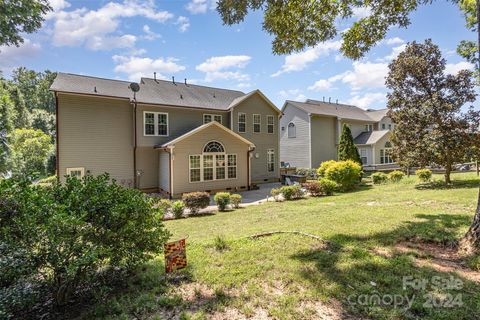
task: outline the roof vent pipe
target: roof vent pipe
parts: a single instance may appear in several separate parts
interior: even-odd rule
[[[174,75],[173,77],[172,75],[172,80],[173,84],[176,84],[175,81]]]
[[[325,102],[325,96],[323,96],[323,102]]]
[[[328,103],[331,103],[331,97],[329,97],[329,99]]]
[[[156,72],[154,72],[154,80],[157,81],[156,76]]]
[[[185,80],[185,84],[187,87],[187,78],[183,79]]]
[[[336,99],[336,104],[338,104],[338,99]]]

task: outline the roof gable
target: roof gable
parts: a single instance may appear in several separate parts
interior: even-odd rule
[[[389,130],[378,130],[380,131],[375,131],[363,132],[354,139],[354,143],[358,145],[370,145],[375,144],[382,139],[385,135],[389,133]]]
[[[254,95],[257,95],[263,99],[267,104],[273,110],[279,114],[283,113],[270,101],[259,89],[252,91],[245,95],[235,99],[231,104],[230,103],[229,109],[231,109],[239,105],[243,102],[249,98]]]

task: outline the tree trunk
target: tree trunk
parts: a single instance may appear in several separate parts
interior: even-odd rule
[[[480,246],[480,190],[478,199],[476,212],[472,223],[469,229],[462,239],[460,240],[459,245],[459,251],[464,254],[471,254],[477,250]]]
[[[445,183],[447,184],[451,184],[451,179],[450,177],[452,169],[452,165],[451,164],[447,164],[445,167],[445,175],[444,173],[445,179]]]

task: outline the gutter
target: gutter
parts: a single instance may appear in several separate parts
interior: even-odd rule
[[[251,167],[251,153],[255,150],[255,146],[252,147],[251,146],[247,152],[247,189],[250,190],[251,190],[251,173],[250,175]]]

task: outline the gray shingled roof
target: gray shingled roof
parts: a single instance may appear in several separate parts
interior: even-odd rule
[[[379,121],[380,121],[385,117],[387,116],[388,110],[389,109],[382,109],[380,110],[367,110],[367,115],[374,120],[378,122]]]
[[[360,145],[367,145],[374,144],[376,143],[388,133],[389,133],[389,130],[379,130],[381,131],[376,131],[364,132],[359,135],[354,139],[354,143]]]
[[[288,100],[287,103],[296,106],[296,107],[305,111],[310,114],[332,116],[344,119],[356,120],[372,122],[373,121],[377,122],[381,120],[381,118],[377,120],[378,116],[382,110],[374,111],[370,111],[370,112],[355,106],[335,103],[331,103],[313,100],[309,100],[302,102],[292,101]]]
[[[148,78],[142,78],[140,84],[140,90],[136,96],[138,102],[148,104],[158,104],[187,107],[198,108],[221,110],[228,110],[231,103],[246,94],[240,91],[209,87],[190,84],[187,85],[183,82],[176,82],[161,80],[156,80]],[[59,72],[50,89],[54,91],[85,94],[126,98],[133,98],[133,93],[128,87],[130,82],[63,73]]]

